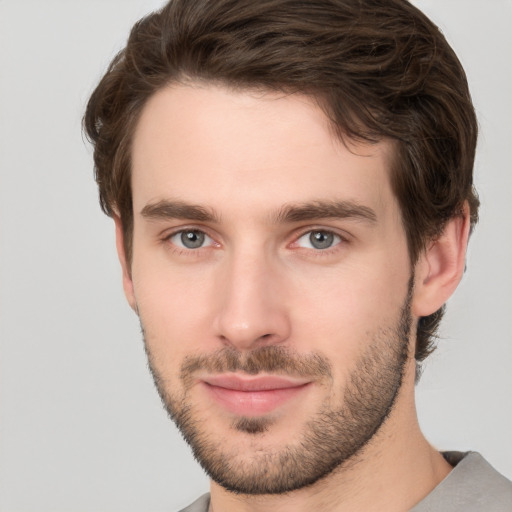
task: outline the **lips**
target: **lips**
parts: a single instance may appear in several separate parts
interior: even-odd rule
[[[269,413],[302,395],[310,385],[311,381],[278,376],[259,376],[253,377],[234,374],[222,374],[224,375],[207,376],[201,379],[202,384],[211,399],[225,409],[237,415],[250,416],[257,416]]]

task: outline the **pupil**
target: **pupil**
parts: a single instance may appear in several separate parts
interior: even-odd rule
[[[315,231],[310,234],[310,241],[313,247],[317,249],[324,249],[328,248],[332,245],[334,238],[334,234],[322,231]]]
[[[181,234],[181,240],[184,246],[191,249],[201,247],[204,242],[204,233],[197,231],[186,231]]]

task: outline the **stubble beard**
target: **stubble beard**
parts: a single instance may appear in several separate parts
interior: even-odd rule
[[[300,355],[283,347],[267,346],[256,349],[247,356],[243,356],[233,349],[222,349],[210,355],[186,358],[181,368],[181,376],[184,392],[179,398],[166,387],[164,378],[156,367],[146,339],[145,345],[151,372],[159,394],[167,411],[192,449],[194,456],[213,481],[232,492],[251,495],[287,493],[314,484],[336,470],[349,465],[377,433],[391,412],[401,388],[408,358],[411,321],[412,279],[396,326],[375,332],[367,349],[357,363],[344,390],[342,402],[336,407],[326,402],[305,424],[299,439],[272,450],[257,450],[246,456],[230,451],[227,436],[217,440],[208,429],[208,423],[202,418],[200,409],[193,406],[188,398],[194,372],[201,370],[212,372],[238,371],[253,375],[262,372],[299,376],[311,376],[325,381],[331,378],[331,367],[329,361],[319,353]],[[268,417],[240,417],[233,421],[231,429],[252,436],[252,440],[271,431],[273,420]]]

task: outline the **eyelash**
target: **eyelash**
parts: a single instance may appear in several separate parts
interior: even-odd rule
[[[324,228],[318,227],[309,228],[301,232],[295,237],[295,241],[291,245],[296,245],[297,250],[306,250],[311,254],[316,257],[325,257],[334,254],[340,250],[341,246],[349,243],[348,237],[343,235],[336,231]],[[319,232],[325,235],[331,235],[335,237],[340,240],[331,246],[324,249],[306,248],[298,246],[297,245],[300,239],[309,234],[310,235],[315,232]]]
[[[304,250],[308,251],[316,257],[326,256],[334,253],[340,250],[339,246],[349,243],[348,238],[336,231],[323,228],[311,227],[294,235],[294,240],[288,247],[293,247],[297,250]],[[166,243],[171,248],[172,252],[179,255],[194,256],[200,256],[204,250],[210,247],[219,247],[220,245],[204,228],[190,227],[181,227],[181,228],[167,234],[162,238],[162,242]],[[184,232],[196,232],[201,233],[212,240],[214,243],[194,249],[192,248],[182,248],[171,242],[172,238]],[[297,246],[299,240],[305,236],[315,232],[320,232],[326,235],[332,235],[340,240],[332,246],[324,249],[320,249],[308,248]]]
[[[207,231],[203,228],[191,227],[183,227],[172,232],[167,234],[162,238],[162,242],[168,245],[168,246],[172,252],[178,255],[185,255],[189,257],[200,256],[204,250],[210,247],[220,246],[213,237],[209,235]],[[185,233],[186,232],[195,232],[203,234],[214,242],[213,244],[196,248],[196,249],[187,248],[178,246],[171,241],[172,238],[181,233]]]

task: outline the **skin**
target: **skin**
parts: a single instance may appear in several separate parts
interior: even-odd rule
[[[468,212],[448,222],[442,235],[426,249],[412,269],[399,208],[390,186],[389,165],[394,145],[387,140],[374,145],[344,145],[334,138],[325,115],[310,99],[299,95],[286,96],[268,92],[235,92],[218,86],[188,83],[171,85],[155,94],[145,106],[134,136],[132,179],[134,211],[133,258],[128,264],[123,250],[122,219],[116,218],[118,251],[123,269],[124,290],[131,307],[139,314],[154,369],[159,373],[161,389],[178,402],[185,399],[212,440],[230,440],[225,453],[238,465],[299,442],[308,422],[324,405],[340,405],[358,364],[376,337],[396,326],[414,269],[414,287],[411,299],[412,333],[419,318],[437,310],[453,292],[462,276],[468,233]],[[414,403],[414,339],[411,335],[403,382],[388,418],[366,446],[343,465],[313,485],[282,495],[243,495],[231,493],[213,481],[211,485],[212,510],[366,510],[409,510],[442,480],[451,468],[427,442],[419,430]],[[226,348],[244,356],[267,346],[281,347],[299,355],[319,354],[330,363],[331,379],[314,378],[298,395],[263,416],[272,420],[266,432],[256,435],[232,428],[238,415],[212,400],[197,374],[186,393],[180,370],[187,357],[212,354]],[[305,204],[346,204],[365,214],[337,216],[283,215],[283,211]],[[182,245],[179,230],[199,230],[207,235],[199,249],[188,249]],[[331,248],[314,249],[308,236],[312,230],[335,233]],[[175,204],[200,206],[205,218],[185,207],[177,217]]]

